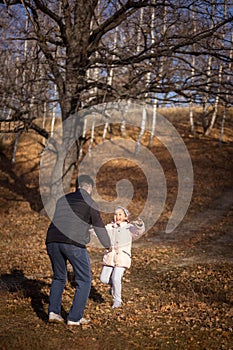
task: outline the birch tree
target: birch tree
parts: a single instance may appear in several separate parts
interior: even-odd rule
[[[222,117],[221,128],[221,130],[219,138],[219,143],[221,144],[222,142],[224,131],[226,115],[227,108],[227,104],[225,101],[224,105],[224,109]],[[226,78],[228,85],[230,80],[230,72],[232,72],[232,68],[233,50],[233,34],[232,32],[231,37],[232,47],[230,53],[230,60],[231,58],[228,68],[229,73]],[[229,92],[228,88],[226,91],[227,95]]]
[[[208,126],[205,132],[205,135],[209,135],[215,123],[217,116],[218,109],[220,100],[220,95],[222,78],[223,68],[223,64],[220,60],[219,64],[217,80],[217,95],[215,98],[214,106],[213,111],[212,117]],[[225,0],[224,7],[224,18],[226,18],[227,14],[227,1]],[[225,34],[224,32],[222,35],[222,39],[220,36],[221,44],[223,44],[224,46],[226,32]],[[214,16],[214,4],[215,6],[214,2],[212,5],[213,11],[213,18]]]
[[[111,0],[107,2],[100,0],[59,0],[55,2],[36,0],[0,0],[2,18],[6,18],[13,23],[17,23],[16,32],[10,32],[10,27],[1,27],[2,40],[1,48],[3,55],[14,42],[20,43],[23,51],[22,43],[27,39],[29,54],[27,60],[29,67],[30,59],[42,67],[29,75],[27,83],[32,89],[39,79],[45,83],[36,93],[35,103],[44,105],[45,88],[49,91],[50,87],[56,85],[62,121],[66,120],[80,110],[101,102],[135,99],[143,101],[148,94],[155,94],[160,102],[167,103],[190,102],[190,91],[198,91],[195,102],[199,104],[206,89],[206,70],[201,64],[197,76],[190,82],[190,71],[187,67],[192,56],[197,56],[202,63],[207,55],[229,66],[229,43],[224,43],[224,48],[209,45],[209,39],[218,39],[221,32],[231,29],[233,17],[228,5],[225,18],[220,11],[216,13],[212,28],[209,23],[211,0],[196,1],[197,30],[195,34],[190,26],[192,1],[183,0],[179,1],[159,2],[152,0],[125,1]],[[29,87],[21,97],[22,83],[16,87],[14,79],[8,80],[8,89],[2,87],[7,85],[1,82],[0,92],[7,94],[9,103],[13,89],[17,91],[17,103],[14,104],[15,119],[30,115],[30,98]],[[79,142],[68,155],[62,179],[65,191],[69,191],[69,184],[79,150]],[[224,93],[223,78],[221,82],[215,80],[217,84],[221,84],[219,90],[213,85],[208,92],[211,99],[218,95],[222,101],[229,99],[228,103],[232,103],[231,93]],[[140,29],[141,34],[140,51],[135,39],[138,32],[138,19],[142,8],[144,22]],[[162,30],[161,14],[166,7],[166,31]],[[29,124],[45,135],[47,131],[39,128],[34,120]],[[114,79],[109,85],[109,66],[114,70]],[[29,19],[28,32],[23,31],[26,13]],[[161,60],[163,63],[163,76],[157,80]],[[88,77],[88,72],[98,69],[98,77]],[[72,130],[63,130],[63,137],[70,139]],[[117,44],[112,46],[114,33],[118,30]],[[154,13],[154,22],[148,21],[152,8]],[[146,85],[149,70],[151,81]],[[154,41],[150,40],[153,31]],[[77,132],[82,136],[82,129]],[[0,74],[4,75],[3,67]],[[10,58],[14,61],[14,54]],[[153,65],[147,64],[153,61]],[[43,72],[42,77],[39,72]]]

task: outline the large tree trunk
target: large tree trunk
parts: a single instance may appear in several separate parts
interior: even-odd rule
[[[82,136],[83,125],[77,112],[80,110],[82,97],[80,92],[85,84],[85,79],[88,66],[88,49],[90,33],[90,24],[93,10],[90,3],[82,0],[75,3],[74,10],[74,16],[75,20],[73,24],[69,6],[64,6],[63,10],[65,21],[65,25],[62,30],[61,34],[66,43],[66,56],[64,74],[63,80],[61,76],[59,69],[55,70],[52,64],[52,70],[55,77],[61,110],[62,118],[62,135],[58,141],[54,135],[55,146],[57,153],[56,162],[51,176],[50,185],[50,200],[54,203],[61,195],[70,191],[70,185],[74,169],[78,160],[79,148],[79,137]]]
[[[51,219],[54,213],[56,203],[59,198],[70,191],[70,187],[72,176],[78,160],[79,144],[79,138],[82,133],[83,123],[77,113],[72,115],[63,122],[62,128],[54,132],[54,137],[49,140],[48,145],[43,156],[45,160],[45,164],[42,167],[40,186],[44,183],[48,186],[47,190],[48,194],[43,196],[42,192],[42,200],[45,207],[45,211]]]

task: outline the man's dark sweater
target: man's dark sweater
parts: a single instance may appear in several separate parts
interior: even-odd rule
[[[86,244],[90,242],[90,234],[89,230],[91,225],[101,243],[105,248],[109,248],[111,244],[109,237],[95,202],[88,193],[88,192],[83,189],[78,189],[77,191],[68,194],[60,198],[57,202],[56,208],[53,220],[48,229],[46,240],[46,244],[53,242],[59,242],[73,244],[85,248]]]

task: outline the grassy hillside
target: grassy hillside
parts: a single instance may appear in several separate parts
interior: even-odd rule
[[[175,167],[167,150],[156,138],[150,148],[159,161],[166,176],[168,193],[164,209],[159,219],[142,240],[134,244],[132,268],[125,273],[123,284],[123,308],[119,310],[112,310],[108,288],[100,283],[99,278],[103,250],[93,247],[88,248],[91,257],[93,278],[92,288],[85,315],[93,320],[91,324],[73,329],[63,325],[51,325],[47,323],[47,313],[49,289],[52,273],[44,242],[49,219],[41,215],[42,204],[39,193],[38,177],[41,146],[42,139],[33,132],[22,134],[19,141],[15,164],[11,164],[13,141],[9,138],[1,151],[0,182],[1,248],[0,349],[7,349],[91,349],[160,349],[164,350],[233,349],[233,331],[232,327],[233,307],[233,287],[232,280],[233,246],[232,211],[233,167],[232,159],[233,149],[232,116],[228,114],[223,142],[219,146],[219,119],[213,132],[209,137],[204,137],[201,132],[201,126],[198,122],[196,139],[190,134],[187,111],[175,109],[167,112],[167,116],[174,124],[185,142],[192,160],[194,171],[194,191],[189,209],[183,221],[174,234],[166,235],[164,231],[176,199],[177,189],[177,176]],[[145,178],[143,172],[130,161],[112,159],[102,166],[98,174],[97,189],[105,200],[113,200],[116,196],[115,182],[123,178],[130,179],[136,191],[128,209],[136,216],[145,203]],[[71,280],[66,287],[63,300],[63,316],[66,317],[75,290]],[[127,128],[127,135],[136,141],[138,129]],[[116,125],[111,138],[116,141],[119,137],[119,130]],[[96,135],[94,145],[101,143],[101,129]],[[143,138],[143,145],[148,145],[149,135],[145,134]],[[105,223],[110,219],[109,214],[102,213]],[[84,148],[84,153],[89,148],[87,143]]]

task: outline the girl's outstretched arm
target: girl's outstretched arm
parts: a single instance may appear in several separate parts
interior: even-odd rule
[[[137,240],[138,239],[144,234],[145,230],[145,225],[142,219],[138,217],[137,219],[131,222],[130,231],[132,235],[133,240]]]

